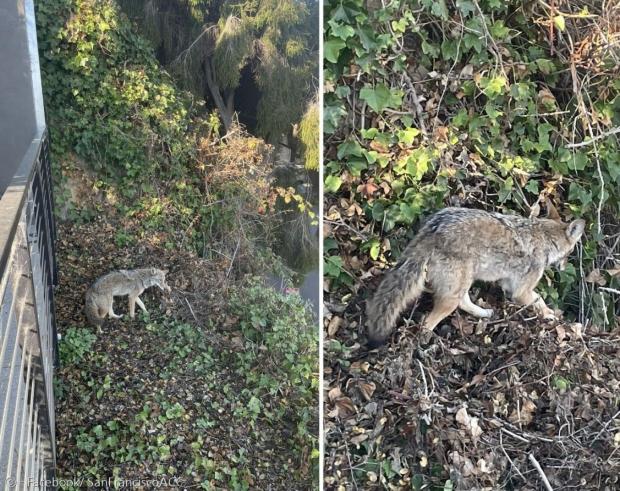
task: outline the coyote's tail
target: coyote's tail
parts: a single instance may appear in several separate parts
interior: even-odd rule
[[[367,303],[366,313],[367,321],[368,343],[370,347],[376,347],[385,343],[392,331],[400,314],[408,304],[420,296],[423,291],[426,277],[426,267],[429,259],[417,259],[409,257],[386,274],[374,295]]]
[[[96,303],[95,296],[90,289],[86,292],[85,299],[85,313],[87,318],[90,323],[96,327],[100,327],[104,322],[104,318],[99,315],[99,308]]]

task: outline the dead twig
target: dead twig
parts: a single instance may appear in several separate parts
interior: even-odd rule
[[[548,491],[553,491],[553,489],[548,479],[540,465],[532,453],[528,453],[528,457],[530,461],[537,471],[541,477],[545,486]]]
[[[581,142],[568,144],[564,148],[570,149],[583,147],[594,143],[609,136],[612,136],[620,133],[620,127],[616,127],[606,132],[600,134],[587,140]]]

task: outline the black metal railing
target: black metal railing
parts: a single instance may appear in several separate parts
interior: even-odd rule
[[[0,200],[3,217],[0,224],[0,489],[39,489],[52,488],[55,474],[55,426],[53,380],[54,367],[58,361],[57,336],[55,327],[53,289],[57,279],[54,245],[55,234],[48,138],[45,131],[41,138],[33,140],[15,177]]]
[[[49,143],[44,114],[34,13],[33,0],[20,0],[0,3],[0,490],[55,489],[55,422],[53,380],[55,366],[58,362],[57,338],[54,314],[54,285],[58,284],[54,249],[55,237]]]

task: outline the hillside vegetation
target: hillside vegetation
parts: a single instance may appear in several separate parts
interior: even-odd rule
[[[567,1],[428,0],[384,2],[348,0],[325,4],[325,183],[326,367],[327,488],[333,489],[539,489],[544,483],[529,454],[539,463],[554,489],[612,487],[619,465],[613,431],[606,431],[617,422],[615,389],[618,379],[618,320],[620,312],[620,157],[617,135],[620,124],[619,69],[620,9],[605,2]],[[499,290],[477,284],[474,295],[498,312],[490,322],[478,322],[459,312],[450,317],[429,347],[418,346],[417,325],[430,306],[425,296],[405,317],[387,349],[369,353],[365,347],[364,300],[373,292],[385,269],[393,265],[423,219],[444,206],[462,206],[530,216],[544,215],[547,199],[556,205],[565,221],[580,217],[587,221],[587,231],[565,271],[547,271],[537,289],[549,304],[564,311],[564,322],[544,323],[508,303]],[[595,393],[587,408],[574,406]]]
[[[151,0],[120,0],[124,9],[141,28],[156,49],[158,58],[180,83],[199,98],[207,98],[220,114],[224,127],[228,131],[233,123],[235,110],[259,136],[272,143],[279,141],[283,133],[293,139],[293,125],[299,123],[308,105],[315,96],[318,73],[318,3],[314,0],[244,0],[240,1],[220,0],[175,0],[164,2],[155,2]]]
[[[51,138],[58,231],[59,286],[56,301],[62,363],[56,380],[58,476],[74,479],[118,479],[176,477],[183,486],[207,489],[311,489],[317,478],[317,436],[318,334],[308,306],[296,295],[281,294],[265,286],[263,278],[274,269],[286,277],[287,270],[270,250],[278,221],[274,206],[278,193],[271,188],[272,148],[236,125],[222,139],[219,113],[205,110],[204,101],[181,89],[155,58],[151,44],[138,34],[114,0],[50,0],[35,3],[46,113]],[[106,322],[101,334],[87,324],[82,311],[85,290],[99,276],[111,270],[148,266],[167,269],[172,292],[168,297],[147,289],[143,297],[150,314]],[[117,299],[115,309],[126,314],[125,300]]]

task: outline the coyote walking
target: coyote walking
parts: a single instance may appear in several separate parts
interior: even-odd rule
[[[129,296],[129,314],[132,319],[135,314],[135,303],[145,312],[147,311],[139,296],[148,287],[157,286],[163,291],[169,292],[170,288],[165,281],[166,272],[155,268],[145,268],[143,269],[113,271],[101,277],[87,290],[85,298],[85,310],[87,318],[91,323],[99,328],[103,323],[104,318],[108,315],[113,318],[123,317],[114,313],[113,308],[113,296]]]
[[[554,318],[554,313],[534,290],[544,271],[549,265],[558,265],[561,270],[566,266],[567,258],[584,232],[585,222],[579,219],[567,224],[561,222],[556,210],[549,203],[549,218],[528,218],[463,208],[446,208],[432,215],[404,251],[395,268],[387,273],[373,297],[367,304],[368,343],[372,347],[379,346],[387,340],[401,312],[428,287],[433,295],[433,309],[422,325],[427,334],[458,307],[474,316],[487,318],[492,316],[493,310],[482,308],[472,302],[468,292],[474,281],[498,282],[508,296],[520,305],[532,305],[538,314],[546,318]]]

